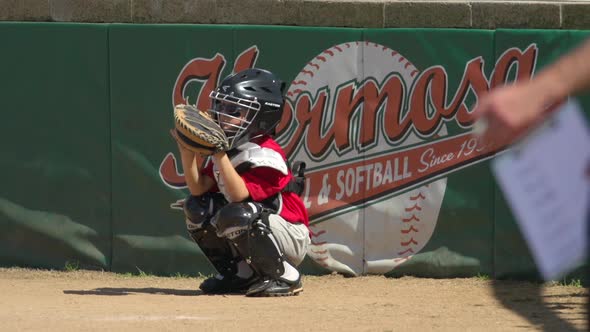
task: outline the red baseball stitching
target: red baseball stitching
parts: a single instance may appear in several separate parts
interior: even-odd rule
[[[375,42],[365,41],[365,46],[372,46],[378,48],[380,47],[382,51],[391,51],[391,56],[394,57],[400,54],[396,51],[391,49],[385,45],[381,45]],[[413,65],[413,64],[404,57],[400,55],[398,61],[401,65],[401,63],[405,62],[404,69],[408,70],[408,67],[412,67],[414,69],[409,73],[410,77],[414,77],[419,72]],[[343,44],[339,44],[340,45],[335,45],[328,49],[322,52],[322,54],[326,54],[333,57],[335,53],[333,50],[337,50],[339,52],[343,52],[343,49],[339,46]],[[299,73],[313,77],[314,77],[313,68],[304,69]],[[320,70],[320,65],[309,61],[308,65],[317,69],[315,70]],[[291,97],[303,91],[301,90],[297,91],[288,91],[287,95]],[[316,56],[316,59],[320,60],[323,63],[327,62],[327,58],[323,56]],[[307,82],[301,80],[296,84],[292,84],[292,86],[299,84],[307,85]],[[347,48],[351,48],[350,43],[346,43],[344,44]],[[360,44],[359,41],[355,41],[356,46]]]
[[[406,230],[402,230],[400,231],[404,234],[407,234],[413,231],[414,232],[418,233],[419,232],[418,229],[417,229],[412,226],[410,226],[410,228]]]
[[[319,70],[320,68],[320,66],[319,65],[312,62],[309,62],[308,64],[314,67]]]
[[[410,200],[414,201],[419,199],[422,198],[420,199],[424,199],[426,198],[422,195],[421,191],[418,195],[410,197]]]
[[[402,218],[402,222],[407,223],[413,221],[421,222],[420,221],[420,220],[415,214],[411,214],[413,215],[409,218]]]
[[[405,211],[408,212],[415,210],[421,211],[422,209],[417,203],[415,204],[411,207],[407,208],[405,208]]]
[[[409,201],[415,202],[413,206],[405,209],[406,212],[408,212],[416,210],[421,211],[421,207],[418,205],[420,201],[425,199],[424,195],[421,191],[417,194],[409,197]],[[402,223],[409,223],[413,221],[419,222],[420,220],[415,213],[412,213],[411,217],[407,218],[402,218]],[[412,236],[409,241],[401,241],[400,244],[401,246],[406,247],[412,245],[418,245],[418,241],[417,243]],[[401,229],[401,233],[406,235],[412,232],[419,233],[418,229],[414,228],[413,225],[410,225],[410,228],[405,229]],[[404,255],[408,253],[414,253],[413,247],[400,252],[397,253],[400,255]]]
[[[409,246],[411,244],[417,245],[418,243],[412,238],[410,238],[410,240],[405,242],[401,242],[399,243],[403,246]]]
[[[413,254],[414,252],[412,248],[409,248],[405,250],[397,253],[401,256],[402,256],[408,253],[409,253]]]

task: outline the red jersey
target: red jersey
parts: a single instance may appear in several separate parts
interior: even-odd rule
[[[251,142],[244,144],[237,148],[238,153],[230,155],[230,160],[244,181],[251,198],[253,201],[260,202],[278,194],[280,203],[279,205],[278,214],[286,220],[292,223],[300,223],[309,224],[309,219],[308,214],[303,202],[299,196],[292,192],[281,192],[293,178],[291,170],[287,166],[287,160],[284,152],[280,146],[269,136],[264,136]],[[206,167],[202,170],[201,174],[208,176],[216,181],[216,185],[209,191],[216,192],[223,192],[223,185],[218,182],[219,178],[215,176],[215,167],[214,162],[209,162]],[[240,166],[246,163],[250,166],[245,171],[240,172]]]

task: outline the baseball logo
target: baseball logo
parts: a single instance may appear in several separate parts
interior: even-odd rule
[[[359,167],[337,173],[333,184],[324,183],[322,189],[305,197],[305,201],[320,205],[328,201],[329,194],[334,199],[342,199],[349,193],[365,191],[366,198],[360,208],[348,207],[331,216],[314,218],[314,208],[310,210],[312,244],[307,253],[315,262],[327,269],[350,275],[387,273],[420,251],[427,243],[434,231],[446,186],[446,177],[391,197],[383,196],[370,200],[371,189],[384,183],[388,177],[393,181],[407,173],[407,159],[390,159],[372,164],[368,161]],[[309,168],[319,170],[387,150],[399,150],[426,140],[410,131],[401,141],[392,143],[377,124],[386,120],[381,109],[375,111],[377,125],[367,126],[368,122],[363,120],[361,112],[341,110],[341,96],[346,93],[346,86],[358,93],[365,93],[364,103],[360,103],[355,110],[363,110],[369,100],[367,90],[362,90],[368,83],[383,87],[388,79],[393,77],[404,84],[407,94],[419,73],[418,69],[401,54],[385,46],[370,42],[349,42],[334,46],[320,53],[307,64],[294,79],[287,92],[289,108],[296,111],[302,96],[309,96],[313,100],[319,100],[322,93],[328,94],[323,110],[320,137],[324,136],[330,126],[343,130],[338,124],[339,116],[348,116],[352,133],[359,137],[367,137],[367,130],[373,130],[374,140],[362,142],[357,137],[350,137],[350,145],[342,149],[336,138],[332,140],[322,156],[315,155],[306,143],[293,149],[292,160],[304,160]],[[292,138],[286,135],[279,137],[279,142],[287,145]],[[446,129],[443,124],[434,135],[446,136]]]
[[[435,65],[419,70],[403,55],[387,46],[365,41],[354,41],[333,46],[321,52],[305,63],[290,85],[281,121],[277,127],[277,140],[291,161],[304,161],[307,165],[305,192],[302,196],[311,218],[312,244],[308,253],[313,260],[327,269],[351,275],[387,273],[420,252],[426,246],[434,231],[445,192],[447,175],[490,158],[506,146],[481,143],[470,134],[474,119],[468,105],[495,85],[506,82],[512,69],[516,68],[517,81],[527,79],[534,72],[538,51],[535,43],[523,49],[513,48],[505,50],[496,61],[493,71],[488,75],[484,72],[485,62],[482,56],[476,56],[465,63],[461,80],[454,91],[448,86],[448,75],[444,66]],[[226,57],[219,53],[210,58],[198,57],[190,60],[179,74],[172,93],[173,106],[186,100],[187,86],[195,82],[200,84],[196,101],[198,108],[205,109],[209,103],[208,94],[219,82],[226,63]],[[160,165],[160,175],[165,185],[178,189],[186,187],[173,154],[168,153]],[[260,50],[255,44],[239,54],[234,62],[233,73],[256,64]],[[446,126],[451,122],[455,129],[449,134]],[[178,208],[178,202],[173,202],[171,208]]]

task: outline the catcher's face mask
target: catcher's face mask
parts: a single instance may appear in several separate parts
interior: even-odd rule
[[[256,101],[240,98],[225,94],[216,91],[212,91],[210,97],[213,101],[211,112],[213,117],[224,131],[227,137],[230,147],[233,147],[233,143],[245,133],[260,109],[260,104]]]

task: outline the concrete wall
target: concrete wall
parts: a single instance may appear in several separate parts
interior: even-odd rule
[[[459,0],[441,1],[343,0],[44,0],[0,0],[0,20],[9,21],[101,22],[223,24],[248,24],[345,27],[386,28],[408,27],[473,28],[491,29],[502,28],[569,29],[590,29],[590,0],[558,1],[463,1]]]

